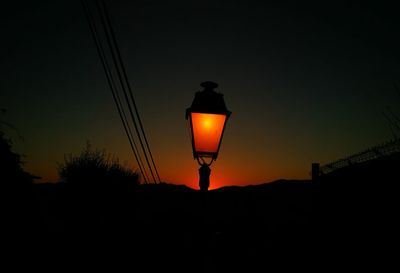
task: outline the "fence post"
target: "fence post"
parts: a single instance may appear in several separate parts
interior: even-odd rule
[[[312,181],[315,181],[319,178],[320,174],[320,164],[318,163],[312,163],[312,167],[311,174]]]

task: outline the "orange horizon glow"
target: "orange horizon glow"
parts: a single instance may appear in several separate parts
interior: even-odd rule
[[[229,156],[229,150],[223,150],[220,158],[211,165],[210,185],[209,190],[211,190],[227,186],[240,186],[253,185],[271,182],[280,179],[308,179],[301,171],[288,171],[275,165],[273,161],[267,161],[263,162],[255,159],[249,160],[238,160],[237,157]],[[199,175],[198,171],[199,167],[198,163],[194,159],[190,160],[190,156],[185,156],[189,158],[178,162],[164,159],[161,164],[159,170],[161,177],[161,181],[167,183],[181,185],[185,185],[195,190],[199,190]],[[36,175],[42,176],[44,178],[35,181],[36,183],[59,182],[59,179],[56,168],[48,165],[35,165],[28,168],[26,170]],[[181,154],[186,155],[189,151],[189,143],[187,143],[186,149],[182,149],[177,155],[179,158]],[[132,170],[139,171],[135,166],[135,162],[131,162]],[[226,147],[230,147],[230,139],[227,138]],[[142,176],[139,181],[143,182]]]
[[[218,114],[195,113],[191,113],[191,119],[193,130],[194,144],[196,152],[203,153],[214,153],[218,152],[219,144],[221,139],[226,118],[226,115]]]

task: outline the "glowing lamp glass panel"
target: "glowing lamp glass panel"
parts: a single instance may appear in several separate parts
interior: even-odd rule
[[[202,153],[209,154],[218,152],[219,145],[222,135],[226,118],[226,115],[220,114],[194,113],[191,113],[192,131],[193,129],[194,147],[196,152],[201,154]]]

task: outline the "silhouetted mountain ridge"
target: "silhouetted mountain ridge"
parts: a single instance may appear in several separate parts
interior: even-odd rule
[[[247,189],[251,189],[272,188],[278,186],[288,186],[292,184],[309,184],[312,182],[309,180],[296,180],[280,179],[274,181],[256,184],[241,185],[225,186],[216,189],[210,190],[212,191],[233,190]]]

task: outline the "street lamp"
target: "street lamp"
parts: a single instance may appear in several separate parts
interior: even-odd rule
[[[190,108],[186,109],[186,118],[189,122],[194,159],[196,159],[201,167],[200,166],[199,173],[200,177],[199,184],[201,191],[207,191],[209,186],[209,177],[211,171],[209,167],[217,158],[227,120],[231,114],[227,109],[223,98],[223,94],[215,92],[214,88],[218,88],[218,84],[210,81],[200,83],[204,90],[196,92],[194,99]]]

